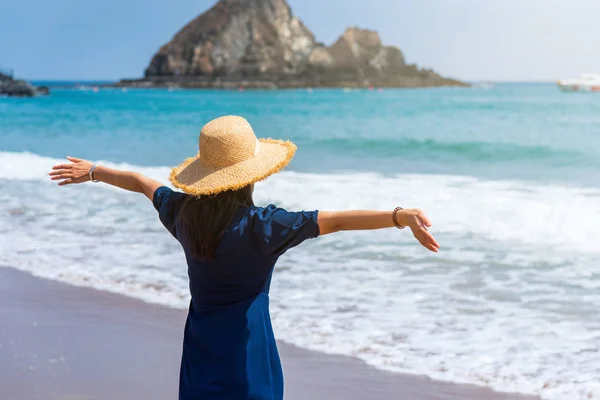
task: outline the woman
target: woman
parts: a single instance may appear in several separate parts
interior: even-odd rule
[[[200,132],[198,156],[189,159],[172,171],[170,181],[184,193],[173,191],[160,183],[137,173],[115,170],[68,156],[70,164],[56,165],[50,175],[52,180],[60,180],[60,186],[88,181],[103,182],[131,191],[142,193],[152,201],[164,226],[181,244],[187,260],[191,300],[185,328],[180,378],[179,398],[183,400],[204,399],[283,399],[283,374],[271,325],[268,304],[268,293],[274,265],[283,253],[307,239],[344,230],[361,230],[408,226],[421,244],[436,253],[439,246],[426,228],[432,225],[421,211],[397,208],[391,212],[363,211],[329,212],[289,212],[273,205],[258,207],[252,202],[253,184],[284,168],[295,154],[296,147],[293,143],[267,139],[258,140],[248,122],[241,117],[227,116],[209,122]]]

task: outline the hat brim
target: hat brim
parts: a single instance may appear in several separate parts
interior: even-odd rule
[[[172,170],[169,178],[173,185],[186,193],[197,196],[213,195],[230,190],[236,190],[265,179],[288,165],[297,150],[297,146],[291,142],[272,139],[259,139],[260,149],[254,157],[227,167],[207,167],[200,161],[199,156],[189,158]]]

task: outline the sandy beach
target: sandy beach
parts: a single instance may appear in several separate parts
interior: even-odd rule
[[[38,278],[11,268],[0,268],[0,398],[4,400],[18,400],[41,399],[47,400],[130,399],[176,399],[177,385],[183,326],[185,319],[184,311],[149,304],[123,296]],[[535,399],[531,397],[492,392],[484,388],[438,382],[426,378],[389,373],[375,369],[356,359],[323,354],[279,343],[286,380],[286,399],[412,399],[417,400],[452,399]]]

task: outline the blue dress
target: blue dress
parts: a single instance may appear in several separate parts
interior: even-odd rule
[[[204,262],[194,259],[184,245],[190,284],[191,298],[184,336],[179,389],[179,400],[206,400],[227,399],[278,400],[283,399],[283,373],[270,320],[268,295],[273,269],[278,258],[287,250],[310,238],[318,237],[317,212],[289,212],[270,204],[268,207],[240,207],[232,223],[222,237],[216,250],[215,261]],[[179,200],[186,195],[161,186],[154,193],[153,204],[158,211],[160,220],[171,234],[181,242],[177,212]]]

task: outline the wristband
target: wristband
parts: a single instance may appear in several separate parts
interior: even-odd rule
[[[95,183],[100,182],[99,180],[95,180],[93,177],[93,173],[96,168],[99,165],[95,164],[90,168],[89,175],[90,181],[94,182]]]
[[[403,210],[403,208],[401,207],[396,207],[393,212],[392,215],[392,219],[395,227],[396,227],[399,229],[403,229],[407,226],[400,225],[397,220],[397,212]]]

